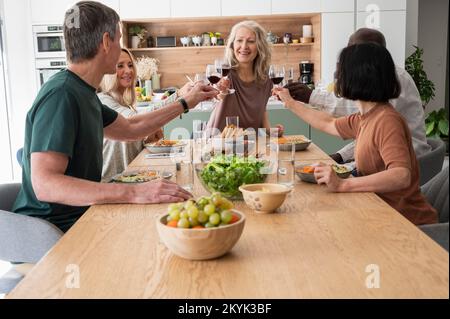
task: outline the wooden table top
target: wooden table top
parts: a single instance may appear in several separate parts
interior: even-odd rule
[[[92,206],[7,297],[12,298],[449,298],[449,254],[373,193],[329,193],[325,187],[296,181],[294,189],[277,213],[261,215],[248,208],[243,201],[236,201],[234,206],[246,214],[247,219],[243,234],[233,249],[223,257],[208,261],[188,261],[171,254],[159,239],[155,223],[157,216],[166,213],[167,204],[147,205],[96,205]],[[304,162],[322,161],[331,163],[330,158],[313,143],[306,151],[296,153],[296,160]],[[131,170],[168,162],[160,159],[145,159],[146,149],[130,165]],[[196,179],[193,192],[195,197],[207,194]]]

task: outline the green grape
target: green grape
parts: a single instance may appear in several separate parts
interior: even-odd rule
[[[180,213],[177,209],[177,211],[173,211],[169,213],[169,218],[170,216],[171,220],[177,220],[177,222],[180,218]]]
[[[180,216],[179,214],[180,218],[185,218],[186,220],[189,216],[187,211],[186,210],[182,210],[184,211],[181,211]]]
[[[194,227],[200,224],[197,218],[195,218],[189,217],[188,221],[189,221],[191,227]]]
[[[217,225],[219,224],[221,220],[220,219],[220,215],[216,213],[215,213],[209,216],[209,223],[214,224],[212,225]]]
[[[178,221],[177,226],[179,228],[188,228],[190,227],[190,223],[189,223],[188,219],[184,218],[182,218]]]
[[[187,210],[187,212],[189,216],[190,217],[194,219],[196,219],[197,218],[199,213],[198,208],[194,205],[192,206],[190,206]]]
[[[197,202],[197,205],[199,209],[203,209],[206,205],[210,203],[210,200],[209,199],[205,197],[201,197]]]
[[[225,210],[232,209],[233,207],[233,203],[229,200],[225,198],[222,198],[222,201],[220,207]]]
[[[222,223],[227,224],[231,221],[232,217],[232,213],[228,210],[225,210],[221,212],[221,217]]]
[[[197,218],[199,222],[203,224],[203,223],[207,222],[209,218],[207,214],[205,212],[201,211],[200,211]]]
[[[216,227],[216,226],[209,222],[204,225],[206,228],[211,228]]]
[[[185,203],[184,208],[187,209],[190,207],[195,206],[195,202],[193,200],[189,200]]]
[[[209,204],[204,207],[204,212],[209,216],[215,213],[215,210],[216,208],[214,204]]]
[[[211,197],[211,202],[216,206],[220,206],[222,202],[223,198],[222,197],[219,193],[214,193]]]

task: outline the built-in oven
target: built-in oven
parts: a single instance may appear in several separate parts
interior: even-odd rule
[[[66,68],[66,60],[63,58],[55,58],[51,59],[36,59],[36,65],[37,79],[38,89],[40,89],[45,82],[52,76],[61,70]]]
[[[63,31],[63,27],[59,25],[34,25],[33,28],[33,33],[35,54],[35,58],[57,58],[55,57],[65,58],[66,56],[65,48]]]

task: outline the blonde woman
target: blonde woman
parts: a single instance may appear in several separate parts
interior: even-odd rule
[[[127,49],[123,48],[116,66],[116,73],[111,75],[105,75],[100,85],[100,92],[98,96],[101,102],[125,117],[130,117],[136,115],[137,111],[135,107],[136,100],[135,91],[135,85],[137,76],[136,65],[132,55]],[[149,142],[157,140],[163,137],[162,129],[148,137],[143,141],[123,142],[104,139],[103,146],[103,158],[102,181],[107,182],[115,175],[123,172],[129,164],[144,148],[143,144]],[[182,95],[187,92],[191,88],[190,84],[186,84],[183,88],[179,90],[178,94]]]
[[[270,128],[266,106],[271,95],[272,83],[268,76],[271,59],[271,50],[266,39],[266,32],[259,24],[253,21],[243,21],[233,26],[228,40],[225,52],[225,59],[231,62],[231,70],[228,77],[229,83],[223,78],[219,84],[219,88],[223,90],[229,87],[235,88],[235,93],[226,95],[222,94],[219,97],[221,100],[212,113],[208,123],[208,129],[215,129],[223,130],[227,116],[239,116],[239,126],[243,128],[254,128],[256,131],[259,128]]]

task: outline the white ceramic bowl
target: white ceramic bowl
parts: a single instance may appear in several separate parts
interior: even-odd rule
[[[238,215],[239,221],[229,225],[210,228],[198,229],[187,229],[170,227],[166,225],[167,214],[157,219],[156,224],[160,239],[171,252],[176,255],[183,258],[193,260],[206,260],[216,258],[222,256],[232,249],[239,239],[243,231],[245,223],[245,214],[236,210],[232,210],[234,214]]]
[[[246,204],[257,212],[262,213],[272,213],[283,204],[288,193],[292,192],[292,188],[284,185],[279,184],[265,183],[260,184],[249,184],[240,186],[239,189],[242,193]]]

